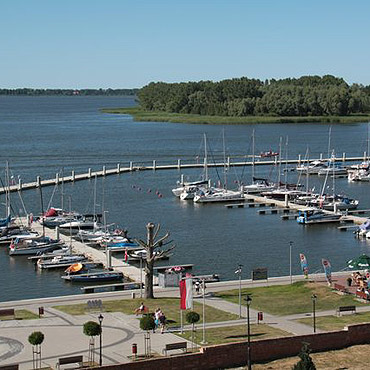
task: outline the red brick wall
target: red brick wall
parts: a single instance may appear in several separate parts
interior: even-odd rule
[[[344,348],[353,345],[370,343],[370,324],[351,325],[346,330],[308,335],[287,337],[254,341],[251,344],[251,350],[252,362],[263,362],[297,355],[302,347],[302,342],[308,342],[313,352],[317,352]],[[188,354],[135,362],[124,364],[107,366],[101,367],[105,370],[118,370],[122,369],[133,370],[169,370],[214,369],[245,365],[247,358],[247,342],[238,342],[235,343],[212,346],[202,348],[200,353]]]

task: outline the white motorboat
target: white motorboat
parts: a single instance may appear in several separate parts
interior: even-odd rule
[[[347,175],[347,168],[339,166],[331,166],[333,167],[323,168],[318,171],[318,175],[320,176],[322,175],[326,176],[328,173],[330,177],[331,176]]]
[[[370,182],[370,171],[368,170],[362,169],[358,169],[356,170],[349,170],[348,175],[348,181],[351,182]]]
[[[37,262],[37,264],[38,268],[43,269],[48,269],[65,268],[75,263],[88,261],[87,260],[87,258],[83,255],[69,255],[65,256],[59,255],[61,256],[55,256],[54,258],[45,260],[43,258],[39,258]]]
[[[269,183],[266,179],[258,178],[253,178],[253,183],[248,185],[243,185],[243,192],[246,194],[259,194],[263,192],[274,191],[272,190],[276,189],[276,185],[272,183]]]
[[[299,211],[298,217],[297,218],[297,222],[301,224],[314,224],[325,223],[340,222],[341,215],[329,213],[330,212],[325,212],[321,210],[312,209],[308,209],[308,210]]]
[[[320,170],[328,168],[327,162],[322,160],[316,160],[311,162],[307,165],[301,165],[296,167],[296,171],[297,171],[304,175],[305,174],[318,174]]]

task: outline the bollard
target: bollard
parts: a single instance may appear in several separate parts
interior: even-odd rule
[[[18,183],[18,190],[22,190],[22,182],[21,178],[19,178]]]
[[[288,194],[285,194],[285,207],[288,208],[289,208],[289,199]]]
[[[153,160],[153,169],[155,172],[156,168],[156,160]]]
[[[102,175],[105,176],[106,176],[106,166],[103,166]]]
[[[135,299],[136,295],[135,296],[135,292],[132,292],[131,294],[131,298],[134,299]]]
[[[91,168],[89,168],[88,171],[88,178],[91,178]]]
[[[108,269],[112,267],[111,251],[111,249],[107,248],[106,249],[107,265],[107,267]]]
[[[72,182],[76,181],[75,180],[75,172],[76,171],[72,170],[71,177]]]
[[[58,241],[60,237],[59,231],[59,228],[60,227],[56,226],[55,231],[55,237]]]
[[[338,206],[337,203],[334,203],[334,213],[337,214],[338,208],[337,210]]]
[[[41,187],[41,177],[39,176],[37,176],[36,181],[36,185],[37,187]]]
[[[59,173],[56,173],[55,182],[57,184],[59,184]]]
[[[178,169],[181,169],[181,159],[178,159],[177,165]]]
[[[120,171],[120,163],[118,163],[117,166],[117,172],[119,175]]]
[[[129,168],[131,172],[133,169],[133,163],[131,160],[129,163]]]
[[[321,152],[320,154],[320,160],[324,159],[323,158],[323,154]]]
[[[345,162],[346,160],[346,154],[347,153],[343,152],[342,161]]]
[[[298,166],[301,166],[301,154],[299,154],[298,157]]]

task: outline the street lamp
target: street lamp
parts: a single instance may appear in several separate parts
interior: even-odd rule
[[[292,247],[293,243],[291,240],[289,243],[290,259],[290,284],[292,284]]]
[[[99,334],[100,341],[99,358],[99,366],[102,366],[102,323],[104,318],[102,314],[101,313],[98,317],[100,328],[100,336]]]
[[[250,335],[250,307],[252,299],[250,296],[251,295],[247,295],[246,299],[245,299],[247,303],[247,334],[248,338],[247,347],[247,362],[248,370],[251,370],[251,354]]]
[[[206,337],[205,318],[205,290],[206,286],[205,285],[205,281],[204,277],[202,282],[203,298],[203,338],[201,344],[207,344]]]
[[[311,296],[313,307],[313,330],[315,334],[316,332],[316,304],[317,298],[316,294],[314,294]]]

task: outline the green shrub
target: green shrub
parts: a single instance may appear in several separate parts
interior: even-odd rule
[[[36,346],[36,345],[40,345],[43,343],[44,339],[44,335],[43,333],[39,331],[35,331],[29,335],[28,340],[30,344]]]
[[[145,316],[140,319],[140,328],[143,330],[147,331],[154,330],[156,325],[155,326],[155,322],[153,316]]]
[[[196,312],[194,311],[190,311],[186,313],[186,321],[191,324],[197,323],[200,319],[200,315]]]
[[[99,336],[101,333],[101,327],[99,323],[92,321],[87,321],[83,326],[83,333],[88,336],[92,337],[95,336]]]

